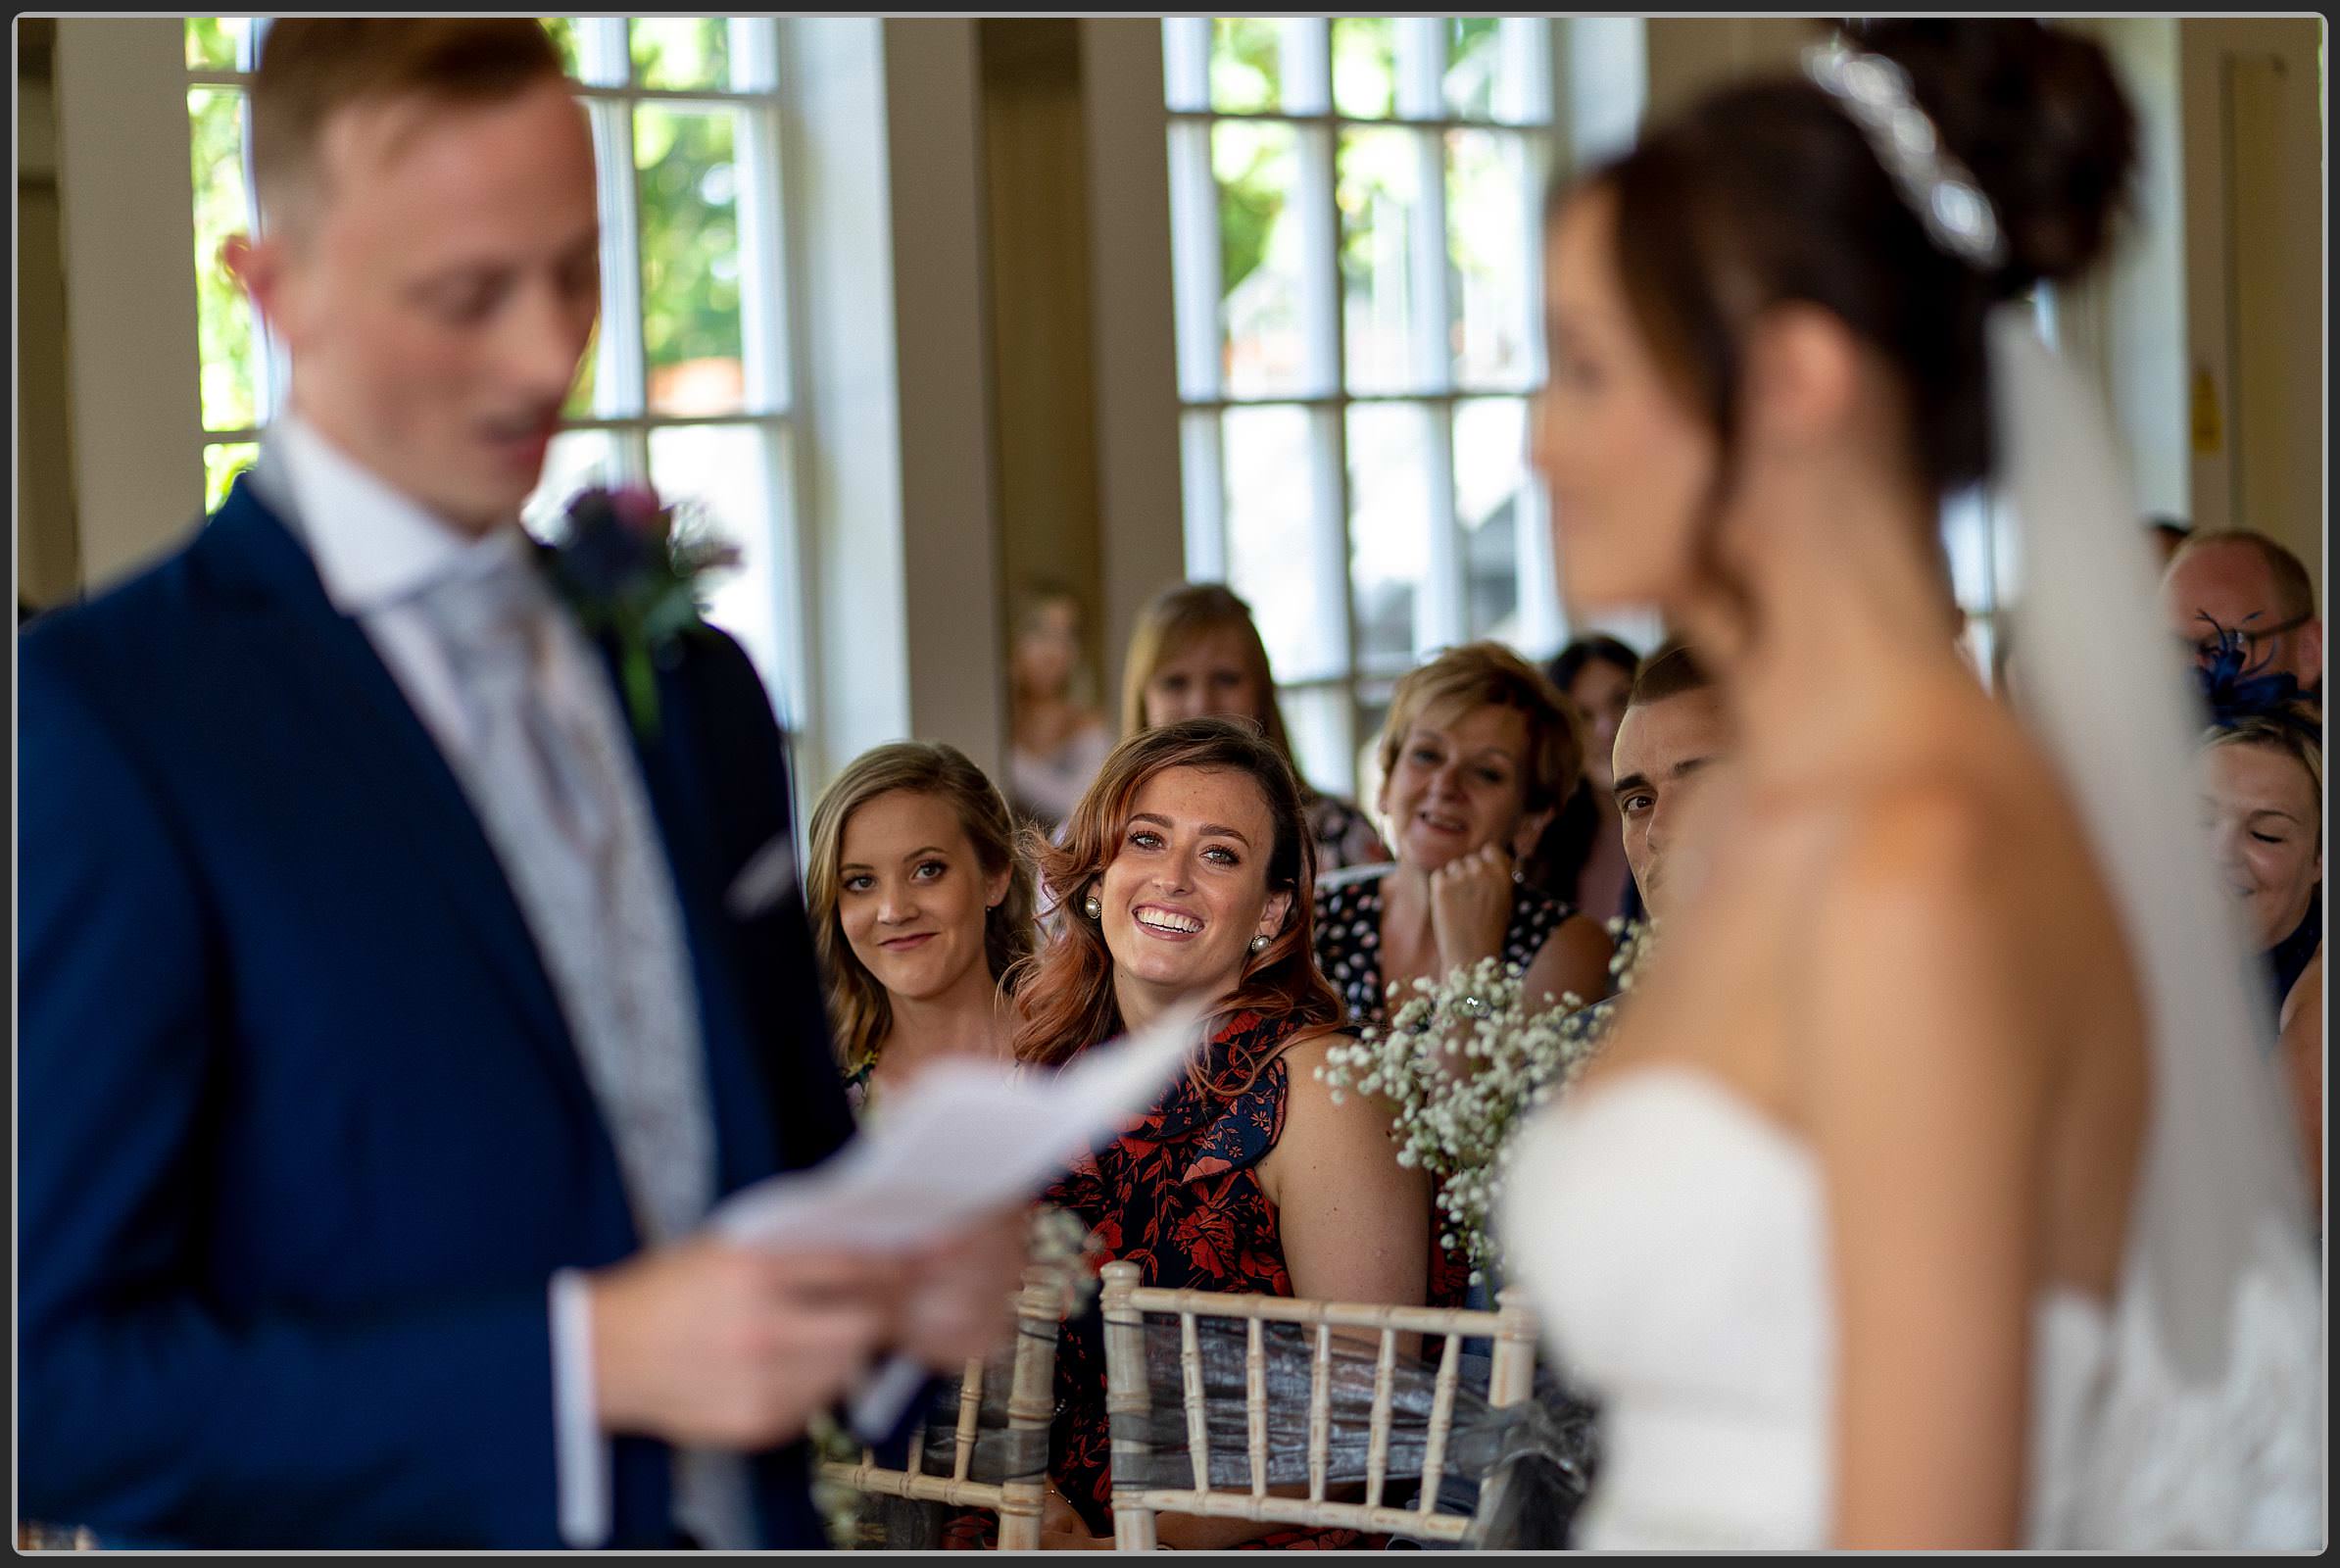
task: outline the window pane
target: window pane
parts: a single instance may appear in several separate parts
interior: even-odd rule
[[[216,510],[224,499],[236,475],[256,462],[259,448],[255,442],[207,445],[204,450],[206,512]]]
[[[654,429],[649,436],[651,481],[667,501],[695,505],[698,518],[709,531],[740,549],[741,566],[709,578],[707,619],[739,638],[772,692],[786,689],[777,684],[784,663],[779,615],[780,564],[776,558],[783,536],[777,516],[769,433],[759,426],[690,426]]]
[[[1220,416],[1211,410],[1183,412],[1180,426],[1184,532],[1187,575],[1193,581],[1223,581],[1227,575],[1221,428]]]
[[[1224,383],[1234,396],[1264,396],[1297,389],[1305,373],[1305,350],[1300,298],[1299,247],[1301,226],[1292,201],[1297,177],[1297,134],[1289,126],[1223,122],[1212,128],[1212,155],[1219,199]]]
[[[1975,676],[1989,689],[1998,690],[2004,686],[2006,672],[1998,663],[2007,651],[1999,644],[1993,617],[1983,614],[1969,616],[1962,629],[1960,640]]]
[[[1293,198],[1298,180],[1299,140],[1290,125],[1229,122],[1212,126],[1212,159],[1219,191],[1223,385],[1237,398],[1290,395],[1309,390],[1303,290],[1304,224]]]
[[[1379,758],[1380,742],[1393,694],[1393,681],[1375,681],[1359,685],[1356,700],[1355,794],[1352,799],[1374,822],[1386,845],[1392,840],[1389,825],[1378,808],[1382,779]]]
[[[644,86],[668,89],[727,88],[730,84],[727,19],[717,17],[634,18],[631,23],[631,45],[637,79]]]
[[[1966,610],[1979,612],[1992,607],[1992,588],[1989,553],[1989,511],[1986,494],[1975,488],[1947,500],[1942,509],[1941,537],[1948,561],[1957,603]]]
[[[2005,499],[1993,491],[1988,514],[1989,538],[1993,567],[1990,608],[1994,611],[2010,610],[2021,602],[2023,579],[2022,536]]]
[[[1172,111],[1204,112],[1210,108],[1209,67],[1212,26],[1209,18],[1166,17],[1162,22],[1166,104]]]
[[[249,32],[252,19],[245,17],[190,17],[185,20],[186,64],[189,70],[238,71],[243,54],[243,42]]]
[[[1332,22],[1333,84],[1337,113],[1344,117],[1360,119],[1386,118],[1392,112],[1395,90],[1395,41],[1393,24],[1390,18],[1339,18]]]
[[[1462,532],[1467,620],[1470,635],[1521,645],[1519,531],[1526,489],[1535,481],[1526,465],[1527,405],[1517,398],[1463,401],[1454,412],[1456,515]]]
[[[522,509],[523,525],[542,539],[557,539],[561,518],[576,493],[589,487],[613,487],[621,481],[615,438],[609,432],[597,430],[567,430],[556,435],[548,453],[544,471],[536,490]]]
[[[207,430],[237,430],[253,427],[258,416],[257,335],[250,306],[219,258],[219,246],[229,235],[251,229],[243,168],[242,90],[233,88],[197,87],[188,89],[194,208],[195,277],[198,296],[202,413]]]
[[[1303,780],[1320,790],[1345,797],[1354,789],[1354,749],[1350,739],[1352,705],[1346,689],[1341,685],[1280,690],[1279,704]]]
[[[1492,17],[1453,17],[1446,19],[1447,60],[1444,75],[1444,95],[1448,110],[1458,118],[1482,119],[1490,117],[1495,94],[1494,87],[1500,60],[1500,20]]]
[[[577,19],[569,17],[546,17],[538,19],[552,36],[560,55],[564,72],[573,77],[580,75],[577,30]]]
[[[645,103],[635,113],[635,160],[639,177],[643,275],[642,325],[651,411],[689,416],[739,412],[745,397],[735,167],[736,112],[680,111]]]
[[[1280,23],[1272,18],[1213,18],[1210,74],[1212,108],[1224,113],[1247,113],[1277,110],[1282,102]]]
[[[1532,375],[1531,332],[1534,322],[1527,287],[1532,243],[1527,220],[1533,198],[1525,138],[1515,134],[1461,130],[1447,134],[1447,224],[1454,285],[1449,307],[1457,381],[1464,386],[1524,389]]]
[[[1405,668],[1414,662],[1419,602],[1429,573],[1432,529],[1438,513],[1430,489],[1429,422],[1434,413],[1421,405],[1362,405],[1349,408],[1346,416],[1352,585],[1359,663],[1368,668]]]
[[[1420,383],[1413,365],[1420,326],[1413,308],[1418,295],[1412,262],[1417,250],[1416,226],[1422,222],[1420,133],[1392,128],[1342,133],[1340,143],[1336,192],[1341,220],[1340,259],[1342,279],[1345,372],[1350,392],[1368,394],[1414,390]]]
[[[1323,499],[1316,491],[1317,466],[1308,410],[1287,406],[1226,411],[1223,416],[1223,456],[1230,583],[1252,606],[1275,674],[1286,680],[1339,674],[1341,607],[1337,584],[1328,585],[1310,565],[1318,557],[1315,532]]]
[[[576,378],[562,407],[562,417],[567,418],[589,418],[595,416],[594,399],[601,354],[602,323],[598,318],[580,363]]]

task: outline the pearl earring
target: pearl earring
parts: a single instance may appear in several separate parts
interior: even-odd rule
[[[1092,893],[1086,899],[1083,905],[1084,913],[1093,920],[1101,919],[1102,907],[1101,903],[1096,894]]]
[[[1262,934],[1251,939],[1249,946],[1251,953],[1256,954],[1264,951],[1271,943],[1273,939],[1269,936]]]

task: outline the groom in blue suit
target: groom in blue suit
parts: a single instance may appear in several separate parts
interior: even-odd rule
[[[596,182],[589,130],[545,33],[528,19],[286,19],[273,26],[254,88],[254,159],[269,230],[227,258],[293,358],[294,391],[257,465],[184,548],[137,577],[21,636],[20,1458],[24,1517],[94,1529],[102,1543],[228,1547],[810,1546],[824,1539],[807,1494],[804,1432],[888,1350],[951,1367],[999,1328],[1018,1261],[1007,1219],[918,1258],[771,1255],[710,1241],[697,1223],[724,1193],[825,1157],[850,1136],[801,900],[788,875],[785,755],[759,681],[734,642],[697,626],[664,652],[648,712],[621,700],[611,649],[579,631],[518,525],[598,310]]]

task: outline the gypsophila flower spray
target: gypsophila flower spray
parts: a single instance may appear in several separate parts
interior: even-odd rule
[[[1391,1137],[1400,1166],[1425,1170],[1438,1182],[1440,1244],[1469,1260],[1473,1284],[1483,1281],[1495,1248],[1488,1224],[1499,1199],[1516,1132],[1534,1112],[1569,1087],[1597,1053],[1621,999],[1650,949],[1652,925],[1612,921],[1616,998],[1588,1006],[1572,994],[1527,998],[1521,968],[1491,957],[1435,982],[1420,978],[1386,1025],[1368,1027],[1357,1042],[1333,1046],[1317,1075],[1332,1088],[1336,1103],[1350,1092],[1379,1100],[1392,1110]]]

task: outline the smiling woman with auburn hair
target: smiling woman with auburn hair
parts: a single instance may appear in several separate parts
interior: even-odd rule
[[[1337,1034],[1340,1004],[1314,966],[1310,927],[1315,862],[1297,783],[1284,756],[1249,723],[1202,717],[1146,730],[1118,746],[1067,822],[1061,847],[1032,847],[1061,924],[1022,973],[1014,1054],[1027,1064],[1056,1065],[1187,1001],[1206,1006],[1206,1042],[1189,1069],[1131,1129],[1077,1163],[1048,1195],[1090,1226],[1106,1256],[1139,1262],[1146,1285],[1415,1305],[1424,1300],[1429,1194],[1417,1175],[1398,1166],[1380,1112],[1355,1096],[1339,1104],[1314,1072]],[[1108,1439],[1098,1324],[1094,1312],[1066,1324],[1057,1362],[1058,1423],[1045,1538],[1057,1547],[1110,1546]],[[1163,1543],[1189,1548],[1353,1544],[1355,1534],[1167,1515],[1159,1528]]]

